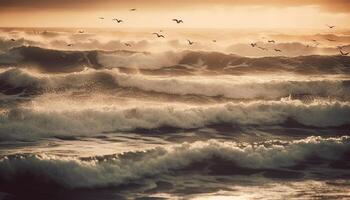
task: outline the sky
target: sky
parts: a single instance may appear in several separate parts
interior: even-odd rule
[[[315,29],[324,28],[327,24],[334,25],[338,28],[346,29],[350,28],[350,0],[238,0],[164,0],[106,0],[102,1],[98,0],[0,0],[0,27],[83,27],[136,28],[152,27],[177,28],[218,28],[241,29],[249,28],[266,29],[287,29],[291,28],[310,29]],[[181,18],[186,23],[178,24],[170,20],[174,18]],[[119,24],[112,20],[112,18],[122,19],[124,22]],[[137,8],[135,12],[130,11],[131,8]],[[99,17],[104,17],[104,20],[100,20]]]

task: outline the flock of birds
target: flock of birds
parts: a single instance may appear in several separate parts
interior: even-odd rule
[[[259,46],[257,42],[253,42],[255,43],[250,43],[251,47],[260,49],[260,50],[264,51],[268,51],[269,49],[265,47],[261,46]],[[346,46],[337,46],[338,49],[340,54],[343,56],[346,56],[350,53],[345,51],[343,48]],[[164,32],[161,30],[158,32],[151,33],[154,35],[158,38],[165,38],[165,35],[161,33]],[[171,20],[178,24],[184,23],[184,20],[175,18]],[[125,22],[121,19],[116,18],[112,18],[112,20],[118,23],[122,23]],[[314,47],[316,47],[321,44],[320,42],[314,39],[312,41],[314,45]],[[192,45],[196,43],[195,42],[188,39],[187,38],[188,45]],[[267,40],[267,43],[272,44],[276,44],[276,41],[274,40]],[[337,26],[332,25],[328,25],[326,26],[330,29],[333,29]],[[328,38],[326,38],[327,41],[332,42],[336,42],[336,40]],[[273,48],[274,51],[277,52],[282,52],[282,50],[277,48]],[[128,47],[132,47],[132,44],[128,43],[124,43],[124,45]],[[84,30],[80,30],[79,29],[78,33],[82,34],[86,32]],[[134,12],[138,9],[133,8],[129,10],[132,12]],[[71,44],[67,44],[68,47],[72,47],[74,45],[70,43]],[[105,17],[99,17],[100,20],[105,20]],[[218,41],[214,39],[214,40],[211,41],[215,43]],[[11,41],[16,41],[15,39],[11,39]],[[306,47],[308,48],[312,46],[308,45]],[[266,39],[264,36],[262,39]]]
[[[265,47],[259,46],[257,42],[249,44],[254,48],[257,48],[264,51],[268,51],[269,49]],[[339,51],[342,56],[345,56],[349,54],[349,52],[345,52],[343,49],[344,46],[337,46],[337,47]],[[164,38],[166,37],[162,34],[157,32],[151,33],[154,35],[158,38]],[[181,19],[177,19],[175,18],[171,20],[177,23],[178,24],[183,23],[185,22]],[[117,22],[118,23],[122,23],[123,21],[123,20],[115,18],[112,19],[112,20]],[[312,41],[314,42],[315,46],[317,46],[321,44],[316,40],[313,39]],[[276,41],[274,40],[267,40],[268,43],[272,44],[276,44]],[[192,45],[196,42],[190,41],[192,40],[187,39],[187,41],[189,45]],[[337,26],[331,25],[327,25],[328,28],[331,29],[335,28]],[[282,50],[277,48],[272,49],[276,52],[282,52]],[[336,42],[336,40],[328,38],[325,39],[331,42]],[[123,43],[127,46],[130,47],[133,46],[129,43]],[[130,9],[130,11],[136,11],[136,9],[132,8],[134,9]],[[106,19],[103,17],[98,18],[102,20]],[[212,42],[216,43],[217,42],[216,40],[212,40]],[[311,45],[307,45],[307,48],[311,47],[309,46]],[[161,29],[160,32],[163,32]]]
[[[265,47],[260,46],[259,47],[257,42],[249,44],[254,48],[256,47],[257,48],[264,51],[268,51],[269,49]],[[350,53],[349,52],[345,52],[343,48],[346,46],[337,46],[337,48],[342,56],[346,56]],[[320,42],[314,39],[312,39],[312,43],[313,42],[315,47],[316,47],[321,44]],[[268,43],[276,44],[276,41],[274,40],[267,40]],[[337,26],[331,25],[327,25],[328,28],[331,29],[335,28]],[[332,42],[336,42],[336,40],[328,38],[326,38],[327,41]],[[273,50],[277,52],[282,52],[282,50],[280,49],[274,48]],[[309,45],[305,46],[308,48],[311,46]],[[265,39],[264,36],[263,39]]]
[[[156,32],[152,33],[154,35],[158,38],[165,38],[165,35],[161,33]],[[177,19],[175,18],[171,20],[178,24],[184,23],[185,22],[181,19]],[[124,22],[122,19],[114,18],[112,18],[112,20],[118,23],[118,24]],[[189,45],[192,45],[196,42],[190,41],[192,40],[187,39],[187,41]],[[124,43],[125,46],[129,47],[133,46],[129,43]],[[137,9],[133,8],[129,10],[132,12],[137,11],[135,10]],[[99,17],[100,20],[104,20],[107,18],[103,17]],[[84,31],[82,30],[80,30],[79,33],[84,33]],[[72,46],[72,44],[67,44],[70,46]],[[161,29],[159,32],[163,32]],[[213,40],[213,42],[216,42],[216,40]]]

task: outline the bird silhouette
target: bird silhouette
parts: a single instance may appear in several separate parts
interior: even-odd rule
[[[332,29],[336,27],[332,25],[331,25],[328,25],[327,24],[328,28]]]
[[[275,40],[268,40],[268,43],[275,43]]]
[[[339,49],[340,52],[342,56],[346,56],[350,53],[348,52],[346,52],[346,53],[341,50],[343,49]]]
[[[193,45],[194,43],[194,42],[187,39],[187,40],[189,44],[189,45]]]
[[[125,46],[129,47],[133,46],[129,43],[124,43]]]
[[[117,21],[115,22],[119,23],[123,22],[123,20],[115,18],[114,17],[113,21]]]
[[[282,50],[278,49],[273,49],[277,52],[282,52]]]
[[[102,19],[106,19],[103,17],[99,17],[99,19],[104,20]]]
[[[257,43],[252,43],[250,44],[252,47],[256,47],[257,45]]]
[[[215,43],[218,41],[214,39],[214,40],[211,41]]]
[[[72,44],[67,44],[68,47],[72,47],[74,45]]]
[[[13,42],[17,41],[16,40],[12,38],[11,41]]]
[[[161,34],[157,33],[151,33],[157,36],[159,38],[165,38],[165,36]]]
[[[130,11],[137,11],[135,10],[137,9],[134,8],[130,9]]]
[[[78,33],[84,33],[84,30],[79,30]]]
[[[179,19],[172,19],[173,22],[174,20],[177,24],[182,23],[183,23],[183,20]]]
[[[268,51],[268,49],[263,47],[257,47],[260,49],[266,51]]]
[[[328,41],[335,42],[337,40],[327,38]]]

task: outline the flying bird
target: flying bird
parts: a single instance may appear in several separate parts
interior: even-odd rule
[[[346,56],[350,53],[348,52],[346,52],[346,53],[341,50],[343,49],[339,49],[340,52],[342,56]]]
[[[115,22],[119,23],[123,22],[123,20],[115,18],[113,18],[113,21],[117,21]]]
[[[328,25],[327,24],[328,28],[333,29],[331,28],[335,28],[336,27],[332,25]]]
[[[74,45],[72,44],[67,44],[68,47],[72,47]]]
[[[257,45],[257,43],[252,43],[250,44],[252,47],[256,47]]]
[[[106,19],[103,17],[99,17],[99,19],[104,20],[102,19]]]
[[[135,10],[137,9],[134,8],[130,9],[130,11],[137,11]]]
[[[157,33],[151,33],[157,36],[159,38],[165,38],[165,36],[161,34]]]
[[[212,42],[216,43],[218,41],[216,40],[212,40]]]
[[[79,30],[78,33],[84,33],[84,30]]]
[[[282,52],[282,50],[278,49],[273,49],[277,52]]]
[[[268,51],[268,49],[263,47],[257,47],[260,49],[266,51]]]
[[[195,43],[193,41],[187,40],[189,44],[189,45],[193,45]]]
[[[183,23],[183,20],[179,19],[172,19],[173,22],[174,20],[177,24],[182,23]]]
[[[275,40],[268,40],[268,43],[275,43]]]
[[[11,41],[13,42],[17,41],[16,40],[12,38]]]
[[[328,41],[335,42],[337,40],[327,38]]]
[[[133,46],[129,43],[124,43],[125,46],[129,47]]]

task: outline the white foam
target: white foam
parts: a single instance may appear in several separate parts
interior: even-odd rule
[[[350,150],[350,142],[349,137],[344,136],[339,138],[331,138],[311,137],[301,140],[292,141],[288,144],[284,146],[278,145],[272,145],[271,147],[259,146],[247,146],[243,148],[238,147],[236,143],[228,142],[221,142],[214,140],[204,142],[186,143],[168,148],[157,147],[151,151],[139,152],[139,159],[123,159],[116,157],[106,157],[105,161],[99,162],[95,160],[82,161],[77,158],[71,157],[59,157],[42,154],[34,157],[21,157],[16,159],[6,158],[1,159],[0,164],[0,176],[11,180],[14,176],[26,173],[31,173],[55,182],[63,186],[71,188],[92,188],[123,184],[152,176],[160,176],[177,169],[182,169],[189,166],[195,162],[204,161],[210,162],[209,158],[217,157],[234,162],[237,166],[256,169],[276,169],[282,167],[290,167],[302,161],[306,161],[310,157],[315,156],[326,161],[330,161],[339,159],[343,153]],[[239,170],[232,166],[232,171]]]
[[[287,119],[291,118],[302,124],[311,126],[322,127],[346,125],[350,123],[350,104],[342,102],[315,101],[309,104],[305,104],[297,100],[284,100],[280,101],[258,101],[247,103],[232,103],[204,106],[171,106],[163,105],[146,107],[142,105],[132,107],[116,106],[112,106],[89,108],[84,107],[71,109],[61,109],[47,107],[43,107],[37,104],[33,104],[27,107],[10,109],[6,110],[0,114],[0,136],[6,139],[48,137],[55,135],[86,135],[97,134],[106,131],[130,131],[138,128],[153,129],[164,127],[191,128],[200,128],[212,124],[235,124],[243,126],[250,125],[259,125],[263,126],[283,124]]]

